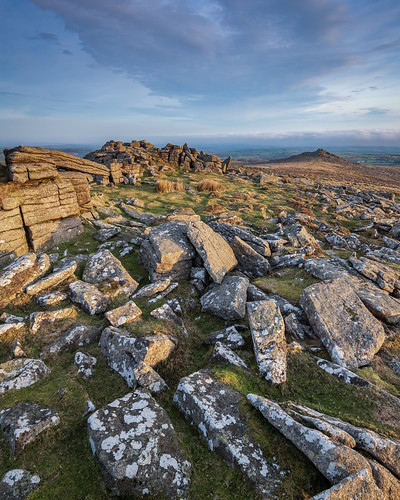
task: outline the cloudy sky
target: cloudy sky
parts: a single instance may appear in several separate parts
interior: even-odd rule
[[[179,138],[218,138],[225,141],[239,141],[296,144],[300,141],[343,144],[400,145],[400,2],[395,0],[31,0],[0,0],[2,27],[0,31],[0,145],[68,143],[101,144],[111,138],[125,140],[145,138],[154,142]]]

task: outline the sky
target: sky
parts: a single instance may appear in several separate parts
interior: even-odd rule
[[[394,0],[0,0],[0,145],[14,146],[18,144],[102,144],[110,139],[121,140],[145,139],[156,143],[198,141],[268,145],[331,144],[400,146],[400,1]]]

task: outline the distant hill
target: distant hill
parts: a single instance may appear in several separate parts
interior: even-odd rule
[[[287,158],[276,160],[272,160],[265,163],[269,164],[290,163],[312,162],[315,161],[320,161],[326,163],[331,163],[337,166],[350,166],[359,165],[359,164],[344,159],[323,149],[318,149],[313,152],[304,152],[300,154],[294,155]]]

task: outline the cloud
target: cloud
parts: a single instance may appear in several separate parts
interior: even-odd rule
[[[59,37],[56,35],[52,33],[43,32],[34,36],[26,37],[31,40],[36,40],[48,42],[53,44],[60,45]]]

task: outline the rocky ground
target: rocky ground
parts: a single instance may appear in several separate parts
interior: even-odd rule
[[[219,173],[186,168],[142,171],[132,184],[106,185],[91,183],[90,198],[81,214],[83,233],[42,253],[27,252],[2,269],[0,276],[0,450],[0,498],[36,498],[103,499],[118,496],[137,498],[240,499],[274,498],[397,499],[400,495],[400,341],[400,206],[393,192],[317,182],[301,177],[225,168]],[[184,185],[181,191],[156,192],[155,183],[160,178]],[[203,180],[214,181],[214,191],[198,191]],[[181,160],[194,152],[182,147]],[[104,165],[114,162],[112,153]]]

